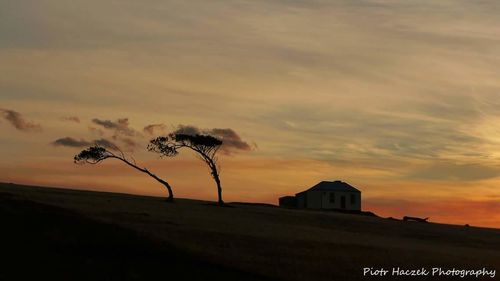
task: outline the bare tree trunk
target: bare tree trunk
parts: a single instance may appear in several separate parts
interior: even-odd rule
[[[217,187],[218,200],[218,204],[219,206],[223,206],[224,204],[224,202],[222,198],[222,188],[216,163],[209,157],[207,155],[206,160],[206,161],[211,170],[212,177],[213,177],[216,183]]]
[[[224,205],[224,202],[222,198],[222,189],[219,177],[218,178],[218,174],[215,178],[216,184],[217,184],[218,194],[218,203],[220,206]]]
[[[152,177],[162,184],[167,188],[169,195],[167,199],[167,201],[172,202],[174,200],[173,193],[171,186],[165,181],[159,178],[155,175],[150,172],[146,169],[144,169],[145,172]]]
[[[167,199],[167,201],[172,202],[174,199],[173,192],[171,187],[168,183],[149,171],[149,170],[145,168],[141,168],[132,163],[125,159],[120,157],[115,156],[112,158],[115,158],[122,161],[128,165],[142,172],[147,174],[152,177],[156,180],[162,184],[167,188],[169,195]]]

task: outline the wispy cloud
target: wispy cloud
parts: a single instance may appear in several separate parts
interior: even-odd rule
[[[437,161],[434,163],[428,164],[423,167],[411,171],[407,178],[418,180],[428,180],[451,181],[459,182],[468,181],[477,181],[499,177],[500,175],[500,166],[494,166],[477,163],[468,163],[464,164],[447,161]]]
[[[4,119],[9,122],[12,126],[21,131],[30,132],[38,132],[42,130],[42,129],[41,125],[35,123],[30,121],[27,121],[24,116],[20,113],[16,111],[7,109],[0,109],[0,111],[2,114]]]
[[[131,138],[128,138],[124,137],[126,138],[121,138],[120,140],[126,147],[128,151],[133,151],[140,146],[138,142],[135,140]]]
[[[317,103],[305,103],[301,105],[284,105],[280,108],[258,117],[262,122],[266,122],[274,130],[281,135],[285,135],[290,141],[283,147],[301,152],[299,148],[304,142],[309,143],[309,147],[317,150],[327,152],[323,155],[335,158],[350,158],[367,157],[375,159],[385,157],[428,160],[450,158],[458,160],[465,160],[475,161],[488,156],[492,151],[490,146],[487,150],[484,145],[492,144],[488,137],[477,133],[475,129],[484,119],[484,106],[476,101],[458,96],[446,96],[437,101],[429,101],[419,100],[419,104],[413,106],[403,103],[391,105],[380,108],[370,108],[349,106],[344,108],[332,107]],[[499,113],[489,112],[488,116]]]
[[[93,123],[106,129],[112,130],[116,133],[122,135],[130,136],[134,136],[138,133],[133,129],[129,127],[129,119],[127,118],[122,118],[118,119],[115,121],[107,120],[103,120],[96,118],[92,119]]]
[[[165,124],[164,124],[158,123],[160,124],[152,124],[148,125],[143,128],[143,131],[148,134],[151,135],[162,133],[164,133],[167,127]]]
[[[79,117],[75,116],[65,116],[61,118],[61,119],[65,121],[79,123],[81,122]]]
[[[92,141],[88,141],[83,139],[77,139],[70,137],[63,137],[65,138],[60,138],[52,142],[51,144],[55,146],[72,147],[78,148],[82,148],[87,147],[93,145],[99,145],[106,148],[115,150],[119,148],[118,147],[117,145],[111,141],[104,138],[98,139]]]
[[[215,128],[208,131],[209,133],[219,137],[223,140],[223,147],[227,150],[235,149],[236,150],[248,151],[252,150],[252,148],[247,142],[242,140],[242,139],[233,129],[227,128]]]
[[[177,133],[190,135],[201,134],[206,134],[214,136],[224,141],[221,147],[224,152],[229,154],[235,151],[248,151],[252,150],[252,146],[247,143],[247,142],[242,140],[240,136],[231,128],[221,128],[205,129],[201,129],[195,126],[189,125],[179,125],[177,129],[173,133]]]
[[[70,137],[63,137],[65,138],[60,138],[52,142],[51,144],[55,146],[77,147],[80,148],[80,147],[84,147],[92,145],[92,142],[87,141],[82,139],[78,139],[80,140]]]

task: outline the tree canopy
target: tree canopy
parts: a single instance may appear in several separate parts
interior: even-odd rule
[[[74,156],[74,162],[78,164],[97,164],[108,158],[114,158],[119,160],[125,163],[129,166],[139,171],[147,174],[162,184],[167,188],[169,195],[168,200],[172,202],[174,197],[172,189],[169,183],[152,173],[147,169],[138,166],[133,158],[128,159],[122,151],[118,150],[120,154],[116,154],[109,150],[103,147],[96,144],[81,151],[81,152]]]
[[[165,136],[161,136],[150,140],[147,150],[158,153],[163,156],[169,157],[173,157],[177,155],[179,149],[188,148],[196,152],[198,157],[206,163],[210,170],[212,177],[216,183],[218,194],[218,202],[220,206],[224,204],[222,197],[222,189],[219,172],[220,169],[217,162],[217,152],[223,143],[223,141],[213,136],[205,134],[193,134],[175,133],[175,132]]]

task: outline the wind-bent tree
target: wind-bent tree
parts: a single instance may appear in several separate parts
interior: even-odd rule
[[[172,157],[177,155],[180,148],[188,148],[196,152],[200,159],[206,163],[216,184],[218,193],[218,204],[223,206],[224,202],[222,196],[222,190],[219,172],[220,169],[217,163],[217,156],[216,154],[223,142],[218,138],[208,135],[197,134],[193,135],[180,133],[172,133],[167,136],[161,136],[151,140],[148,146],[148,150],[154,152],[161,154],[163,156]]]
[[[83,150],[78,154],[74,156],[74,162],[77,164],[97,164],[109,158],[117,159],[125,163],[131,167],[150,176],[165,186],[168,191],[169,195],[166,201],[173,201],[174,198],[172,189],[169,183],[150,172],[148,169],[139,167],[136,163],[134,159],[129,160],[122,151],[118,151],[121,153],[119,155],[115,154],[103,147],[98,145],[95,145]]]

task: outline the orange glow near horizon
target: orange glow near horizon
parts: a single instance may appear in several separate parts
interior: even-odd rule
[[[396,183],[390,186],[384,186],[380,183],[373,184],[374,179],[371,179],[372,184],[348,181],[362,191],[363,201],[363,210],[373,212],[380,216],[400,218],[406,215],[428,217],[434,222],[499,228],[500,217],[497,212],[500,202],[493,196],[475,196],[477,189],[467,193],[449,196],[449,190],[454,186],[441,186],[422,183]],[[228,202],[259,202],[277,205],[279,196],[293,195],[310,187],[323,179],[323,175],[332,173],[338,169],[318,161],[304,160],[266,160],[262,162],[248,159],[240,160],[231,159],[224,161],[222,178],[224,191],[224,199]],[[76,165],[69,161],[46,163],[42,166],[32,165],[14,167],[10,170],[6,170],[10,176],[1,181],[23,184],[86,190],[125,193],[153,196],[167,196],[166,190],[152,178],[135,171],[119,162],[112,160],[99,165]],[[169,159],[152,160],[144,163],[149,169],[170,182],[176,197],[216,201],[215,185],[203,163],[199,160],[183,157],[178,160]],[[314,168],[307,172],[300,172],[303,166]],[[276,171],[271,168],[280,166],[287,167]],[[359,171],[355,171],[351,178],[359,177]],[[27,180],[24,175],[27,171],[32,176]],[[489,194],[486,188],[478,194]]]

